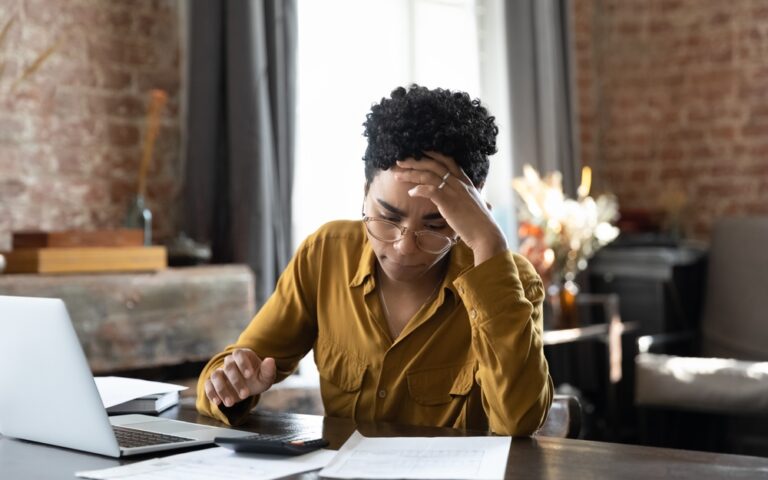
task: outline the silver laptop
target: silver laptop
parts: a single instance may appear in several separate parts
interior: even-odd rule
[[[58,299],[0,296],[0,414],[0,431],[3,435],[115,457],[126,456],[212,443],[214,436],[240,437],[254,434],[250,432],[207,426],[144,415],[127,415],[108,417],[63,301]]]

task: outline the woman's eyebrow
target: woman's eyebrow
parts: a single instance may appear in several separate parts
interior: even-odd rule
[[[402,217],[406,217],[408,215],[402,210],[397,208],[385,201],[377,197],[377,202],[385,209],[394,214]],[[424,215],[422,218],[424,220],[442,220],[443,216],[438,212],[435,212]]]
[[[379,198],[377,198],[377,202],[383,207],[390,212],[403,217],[407,216],[405,212],[397,208],[385,201]]]

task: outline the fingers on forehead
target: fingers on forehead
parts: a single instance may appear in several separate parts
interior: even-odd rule
[[[447,162],[438,160],[428,156],[425,156],[418,160],[412,159],[401,161],[401,171],[406,170],[427,170],[432,172],[441,176],[445,170],[450,168]]]
[[[432,159],[434,161],[440,164],[446,168],[454,175],[458,176],[463,171],[459,166],[457,162],[453,158],[440,153],[435,151],[425,151],[426,158]]]

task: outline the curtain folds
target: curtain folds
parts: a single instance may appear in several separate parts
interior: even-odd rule
[[[277,278],[289,260],[291,253],[291,202],[294,152],[294,129],[297,21],[295,0],[229,0],[220,2],[190,2],[188,17],[188,101],[183,227],[193,238],[211,243],[214,263],[248,263],[255,273],[257,306],[263,304],[273,290]]]
[[[513,132],[512,137],[515,173],[519,176],[523,164],[529,163],[542,173],[557,170],[563,174],[563,188],[566,193],[573,195],[580,180],[580,166],[576,154],[577,126],[574,122],[570,64],[569,0],[510,0],[505,3],[505,18],[507,37],[507,47]]]

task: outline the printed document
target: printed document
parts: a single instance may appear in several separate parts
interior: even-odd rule
[[[109,480],[113,479],[132,480],[268,480],[323,468],[337,452],[329,450],[319,450],[303,455],[290,457],[258,454],[241,454],[219,447],[209,449],[174,455],[101,470],[75,472],[76,477],[98,480]]]
[[[504,478],[511,441],[511,437],[490,436],[480,437],[398,437],[379,438],[365,437],[356,431],[341,448],[336,456],[320,473],[321,477],[349,479],[439,479],[494,480]]]
[[[105,408],[108,408],[131,400],[149,395],[185,390],[187,387],[168,383],[149,381],[137,379],[121,377],[107,376],[109,377],[94,377],[95,382]]]

